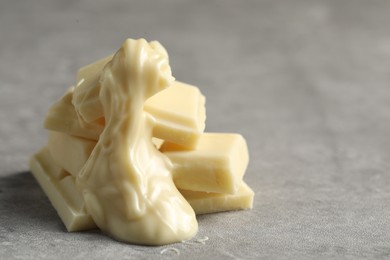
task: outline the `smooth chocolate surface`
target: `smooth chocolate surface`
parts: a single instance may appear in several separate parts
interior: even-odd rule
[[[389,17],[390,1],[315,0],[275,1],[171,1],[171,5],[158,1],[68,1],[5,1],[0,3],[0,93],[0,256],[5,259],[26,258],[44,259],[95,258],[120,258],[157,259],[173,257],[207,259],[325,259],[388,258],[390,254],[390,138]],[[42,129],[44,116],[49,108],[74,82],[74,72],[80,67],[108,55],[127,37],[157,39],[167,48],[176,78],[200,87],[207,99],[207,131],[239,132],[246,138],[251,158],[244,180],[256,193],[253,210],[205,215],[198,218],[201,228],[192,242],[159,247],[131,246],[117,242],[97,232],[68,233],[37,183],[28,171],[28,157],[44,144],[48,136]]]

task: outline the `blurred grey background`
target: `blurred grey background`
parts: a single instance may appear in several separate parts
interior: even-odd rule
[[[153,259],[166,258],[189,259],[328,259],[390,258],[390,1],[305,0],[277,1],[270,0],[250,1],[118,1],[36,1],[2,0],[0,7],[0,259]],[[252,159],[244,178],[256,193],[254,210],[199,216],[200,230],[194,241],[161,247],[143,247],[119,243],[97,232],[68,233],[35,180],[30,175],[27,162],[30,155],[45,144],[47,136],[41,125],[47,109],[74,83],[77,69],[117,50],[127,37],[161,41],[168,51],[174,76],[178,79],[198,86],[207,98],[207,132],[238,132],[246,137]],[[161,252],[171,246],[181,251],[179,256],[173,251]],[[207,236],[205,245],[193,242]]]

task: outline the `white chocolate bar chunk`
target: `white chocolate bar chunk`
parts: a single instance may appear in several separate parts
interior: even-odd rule
[[[196,150],[188,150],[175,144],[166,142],[161,146],[160,150],[170,159],[173,164],[172,176],[176,186],[180,189],[199,191],[222,193],[228,193],[233,194],[237,192],[248,164],[249,159],[247,146],[244,138],[238,134],[210,133],[205,133],[201,136]]]
[[[30,169],[61,218],[68,231],[79,231],[97,227],[117,240],[138,244],[159,245],[182,241],[193,237],[199,228],[195,215],[222,211],[252,208],[254,193],[242,180],[249,161],[247,145],[243,137],[238,134],[205,133],[205,98],[197,87],[174,81],[169,64],[168,54],[162,45],[157,42],[148,42],[144,39],[135,40],[127,39],[116,53],[82,68],[78,72],[75,87],[71,87],[61,99],[50,108],[45,120],[45,127],[50,130],[47,145],[30,159]]]
[[[58,186],[59,184],[59,189],[63,191],[64,198],[66,199],[69,206],[78,212],[82,211],[85,207],[85,204],[83,199],[80,193],[77,189],[74,176],[69,175],[64,178],[60,180],[59,181]]]
[[[59,165],[52,162],[52,158],[49,151],[47,147],[44,147],[37,153],[34,156],[37,161],[39,161],[40,165],[46,174],[47,175],[43,175],[48,177],[48,179],[54,179],[59,180],[69,175],[69,173],[67,172],[61,167]]]
[[[88,159],[92,151],[96,144],[96,142],[82,138],[68,135],[59,132],[49,131],[48,145],[47,146],[49,150],[51,155],[56,163],[67,171],[75,177],[76,177],[85,163]]]
[[[196,87],[186,84],[178,82],[174,82],[172,86],[156,94],[146,102],[144,108],[155,120],[153,135],[158,138],[191,148],[196,146],[198,140],[205,127],[205,98]],[[70,87],[65,96],[52,106],[47,115],[45,121],[45,128],[55,131],[66,133],[70,135],[81,137],[97,141],[105,125],[104,117],[101,117],[89,123],[85,122],[83,118],[79,118],[72,103],[72,99],[79,87],[75,89]],[[94,110],[92,104],[96,101],[87,101],[89,109],[95,113],[100,109]],[[82,102],[83,106],[88,106]]]
[[[144,110],[152,115],[156,121],[153,131],[153,136],[187,147],[195,147],[199,138],[205,127],[205,121],[206,117],[205,110],[205,97],[202,95],[197,87],[176,81],[172,85],[172,86],[158,93],[147,100],[144,105]]]
[[[72,102],[79,114],[85,122],[89,123],[99,119],[99,118],[103,117],[103,108],[99,99],[100,87],[99,79],[102,71],[105,65],[112,59],[113,55],[104,58],[86,66],[82,68],[78,71],[77,78],[77,83],[73,97]]]
[[[84,122],[81,124],[74,107],[72,103],[72,99],[74,90],[74,87],[70,87],[64,96],[51,107],[46,116],[44,124],[45,128],[51,130],[61,132],[68,134],[93,140],[98,140],[99,136],[104,128],[104,118],[101,118],[92,122],[88,124]]]
[[[197,215],[202,214],[220,212],[225,211],[245,209],[251,209],[253,205],[254,192],[243,182],[242,182],[236,194],[232,194],[210,193],[185,190],[179,190],[185,198],[190,204],[196,213]]]
[[[34,176],[47,196],[69,232],[74,231],[78,231],[92,229],[96,228],[96,226],[90,215],[86,212],[83,199],[81,195],[74,185],[73,187],[74,181],[68,178],[73,178],[69,174],[61,180],[54,178],[52,174],[54,169],[55,172],[60,168],[51,157],[47,149],[48,148],[43,148],[30,159],[30,168]]]

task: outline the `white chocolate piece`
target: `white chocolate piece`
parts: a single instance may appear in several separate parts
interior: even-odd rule
[[[152,143],[152,134],[153,118],[143,110],[144,103],[148,98],[170,85],[173,81],[166,53],[161,52],[161,45],[156,43],[150,44],[144,40],[129,40],[125,41],[120,50],[115,54],[113,59],[105,67],[100,78],[100,100],[103,108],[106,125],[91,155],[77,177],[76,184],[81,191],[88,211],[99,228],[119,240],[140,244],[158,245],[176,242],[191,238],[197,231],[198,227],[194,211],[174,185],[170,172],[171,165],[168,159],[159,152]]]
[[[176,186],[180,189],[199,191],[223,193],[228,193],[233,194],[237,192],[248,164],[249,158],[247,146],[244,138],[238,134],[204,133],[201,137],[195,150],[188,150],[175,144],[166,142],[161,146],[160,150],[170,159],[173,164],[172,176]]]
[[[155,125],[153,129],[153,136],[165,140],[184,146],[191,148],[195,147],[201,134],[204,130],[206,117],[205,110],[205,98],[200,92],[198,88],[181,82],[175,81],[172,86],[158,93],[147,100],[144,106],[144,110],[152,115],[155,120]]]
[[[99,119],[103,116],[103,109],[99,98],[100,90],[100,86],[99,79],[101,74],[104,67],[108,62],[112,60],[113,55],[111,55],[100,60],[86,66],[82,68],[78,71],[77,78],[77,84],[74,93],[73,97],[72,102],[76,110],[79,114],[82,120],[88,123],[92,122]]]
[[[70,87],[64,96],[51,107],[46,116],[44,124],[45,128],[54,131],[62,132],[67,134],[85,138],[97,141],[101,132],[103,131],[104,125],[104,118],[101,118],[90,123],[89,124],[80,122],[72,102],[74,87]]]
[[[44,173],[43,177],[47,177],[49,179],[59,180],[69,175],[69,173],[65,171],[65,170],[55,163],[54,162],[47,147],[43,147],[39,152],[34,155],[34,159],[37,160],[44,171]]]
[[[72,102],[78,112],[80,116],[82,121],[89,123],[99,119],[104,116],[103,108],[99,97],[100,93],[100,76],[102,72],[105,65],[112,60],[113,56],[114,55],[110,55],[93,63],[83,67],[78,71],[77,78],[77,83],[74,95]],[[168,55],[166,49],[159,43],[155,41],[149,43],[152,48],[159,51],[161,55],[168,60]],[[166,69],[170,69],[169,65]],[[170,79],[173,79],[172,75]]]
[[[62,180],[57,178],[57,174],[53,175],[54,172],[64,172],[62,168],[55,164],[54,160],[51,157],[47,148],[43,148],[30,159],[30,168],[34,176],[47,196],[69,232],[87,230],[97,228],[91,217],[85,210],[84,202],[80,193],[74,185],[74,178],[68,174]]]
[[[172,86],[156,94],[146,101],[144,109],[152,115],[155,121],[153,129],[153,136],[162,139],[189,147],[195,147],[199,138],[205,127],[205,98],[196,87],[186,84],[178,82],[174,82]],[[74,107],[71,102],[74,94],[74,88],[72,87],[67,92],[64,97],[54,104],[49,111],[45,120],[45,128],[51,130],[60,132],[97,141],[104,128],[105,123],[104,116],[98,119],[89,123],[78,117]],[[100,109],[100,101],[88,100],[88,106],[80,102],[78,106],[89,107],[84,111],[94,111],[96,114]],[[170,101],[168,105],[166,100]],[[96,111],[92,109],[96,107]]]
[[[85,211],[85,204],[81,194],[80,193],[77,188],[75,183],[75,179],[73,176],[69,175],[59,181],[59,189],[66,192],[63,193],[69,205],[74,209],[79,212],[83,210]]]
[[[147,42],[143,39],[137,40],[125,40],[118,53],[79,69],[76,87],[69,89],[65,96],[49,110],[44,126],[50,130],[48,145],[30,159],[30,168],[69,231],[78,231],[97,227],[119,240],[138,244],[159,245],[190,239],[197,232],[198,226],[195,215],[220,211],[252,208],[254,193],[242,180],[249,158],[245,140],[238,134],[203,134],[205,126],[205,98],[196,87],[173,80],[166,51],[158,42]]]
[[[54,160],[57,164],[75,177],[76,177],[88,159],[90,155],[96,144],[96,142],[82,138],[68,135],[59,132],[49,131],[49,138],[47,146]]]
[[[243,182],[242,182],[236,194],[232,194],[210,193],[185,190],[179,190],[185,198],[190,204],[196,213],[197,215],[202,214],[220,212],[225,211],[247,209],[251,209],[253,205],[254,192]]]

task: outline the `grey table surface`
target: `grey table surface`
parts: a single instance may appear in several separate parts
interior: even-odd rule
[[[233,1],[102,1],[21,1],[5,0],[0,3],[0,259],[287,259],[359,259],[390,258],[390,1],[304,1]],[[192,242],[159,247],[134,246],[117,242],[99,232],[67,233],[55,211],[28,169],[27,158],[46,143],[47,135],[42,126],[45,113],[50,106],[75,80],[75,74],[78,68],[115,51],[127,37],[160,41],[168,50],[174,76],[178,79],[198,86],[207,98],[207,132],[239,132],[247,138],[251,160],[244,179],[256,193],[253,210],[199,216],[199,232]],[[196,239],[209,238],[204,244],[196,243]],[[174,250],[162,251],[172,247],[180,250],[180,256]]]

